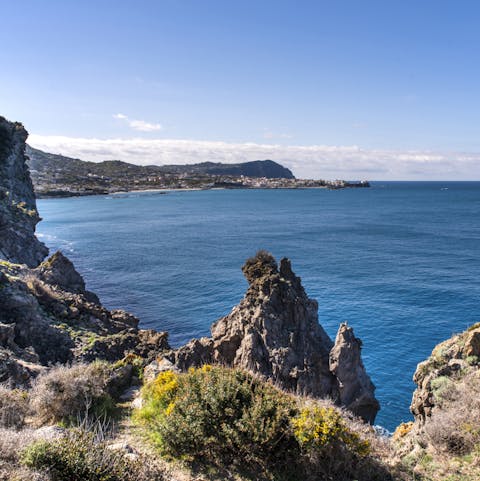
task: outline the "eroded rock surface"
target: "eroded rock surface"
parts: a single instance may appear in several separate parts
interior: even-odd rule
[[[367,421],[373,422],[380,406],[373,395],[375,389],[366,372],[360,357],[361,342],[354,336],[352,328],[341,326],[335,345],[318,322],[318,304],[305,293],[300,278],[293,273],[289,259],[282,259],[279,266],[271,255],[260,251],[256,256],[248,260],[242,269],[249,284],[245,297],[230,313],[212,325],[212,337],[193,340],[173,353],[170,357],[181,370],[207,363],[216,363],[243,368],[270,379],[285,390],[299,394],[321,398],[330,397]]]
[[[337,334],[334,347],[330,350],[330,370],[336,379],[338,392],[338,400],[339,404],[346,406],[360,417],[373,423],[376,413],[380,408],[379,404],[374,395],[375,388],[371,380],[366,371],[361,358],[361,348],[362,344],[360,339],[356,338],[351,327],[346,324],[341,324]]]
[[[418,386],[414,392],[410,409],[416,421],[420,426],[424,425],[441,405],[447,385],[457,383],[466,377],[478,371],[480,374],[480,324],[476,324],[466,331],[451,338],[437,345],[428,359],[417,366],[413,379]]]
[[[150,360],[169,347],[166,333],[138,330],[138,319],[126,312],[119,310],[110,311],[99,304],[96,296],[85,290],[83,280],[69,261],[65,262],[64,257],[57,253],[34,270],[23,265],[0,261],[0,382],[6,382],[12,385],[28,385],[30,378],[40,367],[58,363],[67,363],[75,360],[90,361],[97,359],[113,361],[123,358],[127,353],[134,353]],[[62,264],[67,271],[59,272]]]
[[[25,142],[28,134],[21,123],[7,121],[4,117],[0,117],[0,257],[15,263],[22,263],[35,268],[48,253],[48,249],[35,236],[35,228],[40,219],[38,213],[30,175],[26,164],[25,149]]]

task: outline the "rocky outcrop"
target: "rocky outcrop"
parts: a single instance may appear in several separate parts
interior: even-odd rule
[[[379,404],[374,395],[375,387],[372,382],[366,371],[361,358],[361,340],[355,337],[353,329],[345,324],[341,324],[336,337],[335,344],[330,353],[330,360],[329,364],[330,370],[335,377],[338,391],[338,401],[340,405],[345,406],[350,410],[369,422],[373,423],[376,413],[379,409]]]
[[[428,422],[437,409],[441,409],[442,402],[447,387],[451,388],[453,384],[457,383],[468,376],[478,371],[480,374],[480,324],[476,324],[466,331],[451,338],[437,345],[428,359],[417,366],[413,379],[417,386],[414,392],[410,409],[417,423],[421,426]]]
[[[47,256],[48,250],[35,236],[35,228],[40,219],[36,207],[36,203],[31,180],[26,163],[25,150],[25,142],[28,134],[22,124],[10,122],[0,116],[0,258],[13,262],[25,264],[31,267],[35,267]]]
[[[122,310],[109,311],[100,305],[95,295],[85,290],[83,279],[70,262],[62,254],[57,253],[34,270],[22,265],[0,261],[0,382],[5,382],[13,386],[29,384],[30,378],[44,366],[75,361],[91,361],[95,359],[114,361],[121,359],[127,354],[132,353],[142,356],[147,360],[153,360],[158,353],[169,349],[167,334],[138,329],[138,319]]]
[[[480,441],[480,322],[436,346],[427,360],[418,364],[414,377],[417,388],[412,396],[411,411],[415,416],[415,421],[399,424],[392,438],[395,457],[402,459],[403,465],[409,465],[415,479],[442,479],[475,480],[480,479],[479,465],[476,458]]]
[[[293,273],[289,259],[282,259],[279,267],[272,255],[260,251],[256,256],[248,260],[242,269],[249,284],[245,297],[230,313],[213,324],[211,338],[196,339],[171,354],[170,359],[182,370],[205,363],[216,363],[243,368],[269,379],[287,391],[320,398],[329,397],[369,422],[373,422],[380,406],[374,396],[374,387],[363,366],[360,355],[361,343],[353,334],[353,330],[345,325],[341,325],[335,345],[318,322],[318,306],[316,301],[309,298],[303,289],[300,278]]]
[[[97,304],[101,304],[98,298],[94,293],[86,290],[85,282],[80,274],[76,270],[72,262],[59,251],[58,251],[47,260],[40,265],[37,269],[39,278],[46,283],[69,292],[84,295],[86,299]]]

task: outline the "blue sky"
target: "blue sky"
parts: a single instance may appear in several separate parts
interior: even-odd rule
[[[24,0],[20,2],[1,1],[0,38],[0,115],[23,122],[31,134],[31,144],[45,149],[92,160],[115,158],[140,163],[255,160],[260,154],[283,162],[301,176],[394,179],[480,179],[480,3],[472,1],[274,1],[152,0],[122,1]]]

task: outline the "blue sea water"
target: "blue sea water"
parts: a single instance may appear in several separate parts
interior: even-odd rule
[[[426,358],[436,344],[480,319],[480,182],[374,182],[371,189],[322,190],[234,190],[171,192],[166,195],[155,193],[132,193],[119,195],[40,200],[37,205],[44,220],[37,226],[40,237],[52,250],[61,249],[69,256],[86,279],[88,288],[96,292],[107,307],[127,309],[139,317],[143,327],[169,331],[172,345],[177,346],[194,337],[208,335],[211,323],[228,312],[242,297],[247,286],[240,269],[244,261],[259,249],[267,249],[277,257],[290,257],[294,270],[302,279],[308,295],[319,301],[319,321],[333,339],[340,321],[348,321],[363,341],[363,359],[376,387],[382,407],[376,422],[391,430],[400,422],[410,419],[409,406],[414,386],[412,379],[417,363]]]

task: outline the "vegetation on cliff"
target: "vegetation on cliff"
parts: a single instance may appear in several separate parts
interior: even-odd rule
[[[480,324],[475,324],[465,331],[437,345],[428,359],[418,365],[414,377],[417,387],[413,395],[411,410],[415,417],[415,422],[399,426],[394,435],[397,452],[416,474],[421,479],[429,480],[472,481],[480,479]]]

